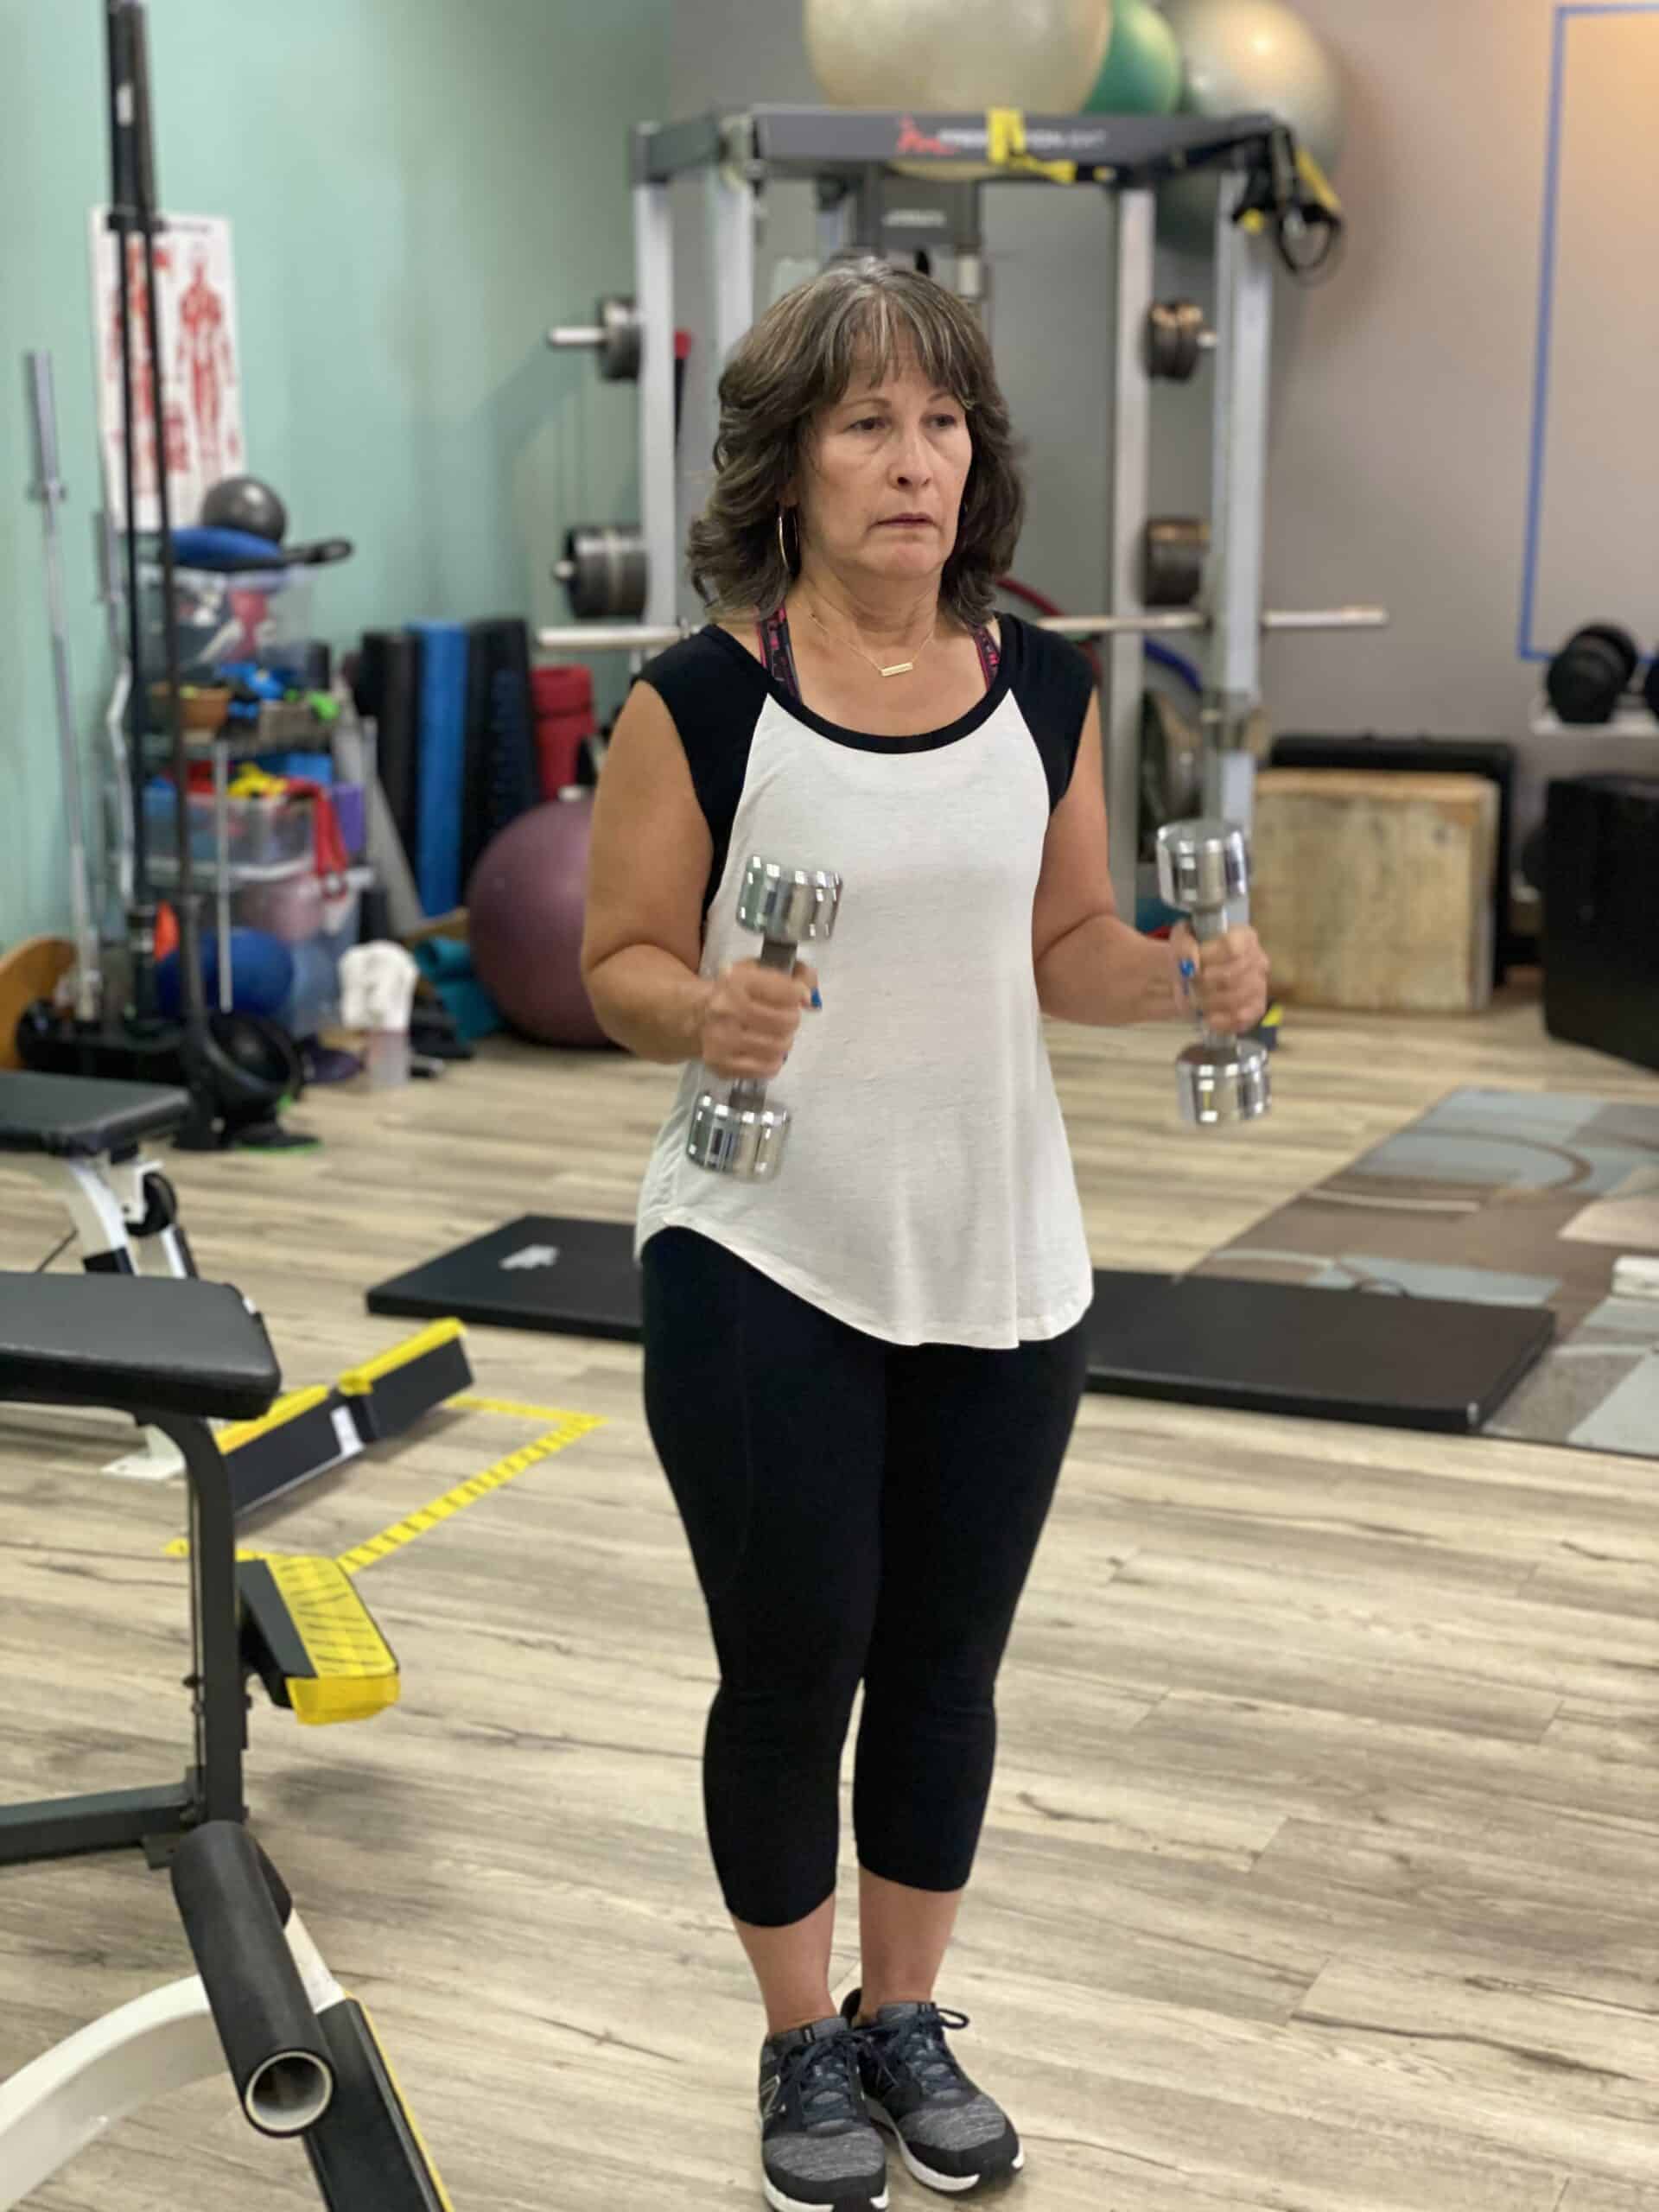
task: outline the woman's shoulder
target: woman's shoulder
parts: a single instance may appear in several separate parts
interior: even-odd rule
[[[1081,684],[1091,689],[1095,682],[1094,667],[1088,655],[1071,639],[1042,627],[1019,615],[1002,611],[998,614],[1003,653],[1011,657],[1016,674],[1034,683],[1057,683],[1068,690]]]
[[[755,649],[741,636],[741,624],[721,621],[707,623],[645,662],[639,677],[660,694],[678,720],[678,706],[695,704],[711,690],[728,699],[732,681],[743,682],[747,665],[757,680],[762,675]]]

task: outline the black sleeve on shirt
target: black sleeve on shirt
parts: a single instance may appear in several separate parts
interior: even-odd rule
[[[1084,654],[1069,640],[1004,613],[999,620],[1005,648],[1014,649],[1011,690],[1038,749],[1048,784],[1052,812],[1065,795],[1074,770],[1088,709],[1096,690],[1094,671]]]
[[[744,785],[752,736],[767,696],[765,677],[757,660],[725,633],[706,628],[671,646],[647,664],[639,676],[660,695],[675,724],[714,848],[702,906],[705,916],[725,870],[735,814]]]

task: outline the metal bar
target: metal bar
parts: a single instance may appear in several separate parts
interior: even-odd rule
[[[681,641],[696,625],[683,623],[659,625],[596,623],[543,628],[537,632],[537,650],[552,655],[655,651]],[[1209,617],[1200,608],[1041,618],[1033,626],[1072,638],[1127,637],[1207,633],[1211,626]],[[1356,605],[1324,610],[1268,610],[1260,619],[1264,631],[1294,632],[1380,629],[1388,626],[1391,618],[1385,607]]]
[[[754,321],[755,281],[755,188],[734,164],[723,163],[708,170],[706,182],[706,209],[712,279],[713,360],[709,374],[710,388],[715,386],[730,353]]]
[[[1211,539],[1206,600],[1213,622],[1205,720],[1208,750],[1228,749],[1261,699],[1261,646],[1271,337],[1272,270],[1269,239],[1248,232],[1233,219],[1249,183],[1242,174],[1223,178],[1217,232],[1217,339],[1213,406]]]
[[[546,334],[546,344],[553,349],[575,348],[597,349],[602,342],[605,334],[602,327],[594,324],[553,326]]]
[[[191,1777],[182,1783],[0,1806],[0,1865],[49,1859],[140,1845],[145,1839],[183,1833],[194,1822],[200,1802]]]
[[[1387,608],[1375,606],[1356,605],[1325,610],[1268,610],[1262,617],[1263,631],[1280,632],[1338,631],[1346,629],[1380,629],[1389,626],[1391,618]]]
[[[69,664],[60,543],[60,509],[67,496],[60,471],[53,361],[49,353],[31,351],[24,355],[27,399],[32,424],[35,471],[29,494],[42,506],[44,567],[68,856],[73,935],[76,951],[75,1014],[79,1021],[90,1024],[100,1013],[101,982],[99,968],[99,941],[92,913],[80,752]]]
[[[674,394],[675,327],[671,214],[668,184],[646,181],[633,186],[635,296],[641,328],[641,361],[637,413],[640,504],[648,575],[645,614],[651,624],[665,624],[674,620],[677,598],[678,545]]]
[[[903,159],[918,167],[931,159],[986,158],[989,128],[985,111],[925,112],[762,104],[746,111],[753,124],[756,156],[771,168],[789,168],[816,174]],[[1253,112],[1224,118],[1028,114],[1023,118],[1027,152],[1039,160],[1068,162],[1109,175],[1196,165],[1269,137],[1275,124],[1271,115]],[[723,116],[709,125],[669,126],[651,150],[652,175],[663,175],[665,162],[684,154],[692,162],[718,158]]]
[[[229,1471],[211,1432],[204,1421],[168,1413],[143,1416],[172,1440],[184,1459],[189,1488],[190,1591],[194,1662],[192,1683],[197,1756],[195,1776],[202,1821],[241,1821],[247,1816],[243,1796],[243,1756],[246,1740],[246,1707],[240,1656],[233,1509]]]
[[[1147,188],[1122,192],[1117,201],[1116,333],[1110,433],[1111,480],[1108,556],[1108,617],[1120,626],[1094,633],[1109,638],[1105,687],[1105,783],[1110,846],[1109,866],[1119,911],[1133,917],[1137,899],[1141,700],[1144,686],[1142,632],[1126,625],[1147,619],[1140,597],[1140,566],[1149,503],[1151,385],[1146,365],[1145,332],[1154,296],[1155,194]]]
[[[618,652],[645,652],[663,649],[677,643],[688,632],[688,626],[673,623],[600,623],[543,628],[537,632],[536,644],[538,651],[553,656]]]
[[[217,877],[216,914],[218,992],[219,1012],[227,1014],[232,1011],[234,1001],[232,967],[232,892],[228,830],[228,748],[226,743],[216,736],[213,747],[213,815]]]

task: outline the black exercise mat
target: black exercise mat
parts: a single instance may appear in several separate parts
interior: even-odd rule
[[[413,860],[418,850],[419,720],[421,648],[419,638],[401,631],[364,632],[354,698],[359,714],[376,719],[378,773],[404,849]]]
[[[1555,1325],[1548,1310],[1324,1290],[1198,1276],[1179,1278],[1098,1270],[1090,1320],[1090,1389],[1312,1418],[1459,1433],[1480,1429],[1548,1344]],[[631,1225],[528,1215],[369,1291],[370,1312],[638,1342],[640,1332],[639,1277],[632,1262]]]
[[[461,870],[462,886],[468,884],[475,862],[497,834],[542,800],[530,693],[531,659],[528,629],[520,619],[498,619],[469,625]]]

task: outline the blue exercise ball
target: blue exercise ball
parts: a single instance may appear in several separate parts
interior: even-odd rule
[[[238,926],[231,931],[231,961],[234,1011],[268,1017],[276,1016],[286,1003],[295,978],[293,950],[283,941],[263,931]],[[182,1012],[182,976],[180,954],[176,950],[158,963],[156,974],[162,1012],[172,1018]],[[205,998],[210,1009],[219,1007],[219,941],[217,930],[208,925],[201,930],[201,963]]]

